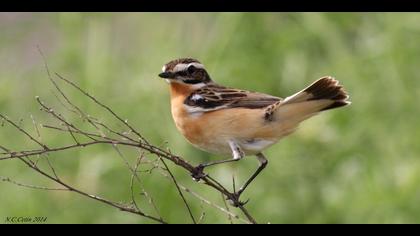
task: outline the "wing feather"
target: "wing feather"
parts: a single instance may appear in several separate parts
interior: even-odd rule
[[[243,108],[254,109],[263,108],[282,100],[281,98],[261,93],[254,92],[229,88],[218,85],[212,84],[197,90],[188,96],[184,102],[184,103],[191,112],[205,112],[217,110],[221,109],[234,108]]]

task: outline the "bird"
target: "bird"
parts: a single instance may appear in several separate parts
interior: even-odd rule
[[[223,156],[229,156],[229,159],[222,160],[199,164],[193,171],[192,176],[197,181],[206,176],[203,171],[206,167],[224,163],[238,161],[247,156],[256,156],[259,164],[257,169],[238,191],[232,195],[236,198],[230,200],[238,200],[243,192],[268,164],[268,160],[262,152],[282,139],[295,131],[301,122],[321,112],[350,105],[349,96],[336,79],[330,76],[323,76],[302,90],[290,96],[284,98],[262,93],[227,87],[216,83],[210,76],[201,62],[193,58],[179,58],[164,64],[162,71],[158,76],[170,84],[170,100],[172,117],[178,130],[191,144],[197,148],[210,153]]]

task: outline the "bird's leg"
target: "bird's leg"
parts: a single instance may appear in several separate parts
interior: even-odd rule
[[[251,182],[258,176],[263,169],[267,166],[268,162],[268,161],[262,153],[257,153],[256,156],[259,162],[259,166],[257,170],[254,173],[245,183],[238,191],[234,193],[234,195],[235,199],[231,199],[234,201],[236,200],[238,201],[240,196]]]
[[[245,156],[245,154],[237,143],[233,141],[228,141],[229,145],[232,151],[232,154],[233,158],[224,160],[211,162],[207,163],[203,163],[194,168],[194,170],[191,176],[192,176],[194,180],[198,181],[207,175],[203,173],[204,168],[215,165],[225,163],[237,161],[241,159]]]

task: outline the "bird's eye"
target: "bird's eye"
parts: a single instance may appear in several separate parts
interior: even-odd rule
[[[192,66],[189,66],[187,70],[189,71],[187,72],[191,74],[196,71],[196,67],[195,67],[191,65]]]

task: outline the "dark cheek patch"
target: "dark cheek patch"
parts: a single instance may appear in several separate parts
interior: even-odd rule
[[[191,84],[195,84],[203,82],[200,80],[191,79],[193,80],[183,80],[184,83]]]
[[[187,76],[187,73],[184,71],[178,71],[180,72],[176,72],[177,77],[178,76],[182,76],[183,77]]]

